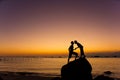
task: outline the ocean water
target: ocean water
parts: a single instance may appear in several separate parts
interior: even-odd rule
[[[5,71],[20,72],[34,72],[41,73],[49,75],[60,75],[60,70],[63,65],[67,63],[67,58],[48,58],[32,57],[1,57],[0,60],[0,71]],[[113,74],[111,76],[115,77],[120,78],[120,58],[87,58],[87,59],[90,63],[91,64],[93,69],[92,72],[93,75],[99,75],[104,73],[102,72],[109,71],[113,72]],[[73,60],[72,58],[71,61]]]

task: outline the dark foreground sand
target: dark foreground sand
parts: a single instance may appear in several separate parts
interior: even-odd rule
[[[4,72],[6,71],[2,72],[1,70],[0,75],[3,80],[51,80],[56,77],[57,77],[59,76],[50,77],[46,75],[47,76],[43,76],[43,74],[37,73],[23,72]],[[120,80],[120,79],[114,79],[116,80]],[[0,80],[1,80],[1,79],[0,78]]]
[[[39,73],[35,73],[23,72],[0,72],[0,75],[3,80],[50,80],[54,78],[55,77],[53,77],[41,76],[43,75]]]

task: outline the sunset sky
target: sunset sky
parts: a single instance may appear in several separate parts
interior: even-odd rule
[[[69,48],[71,40],[76,40],[83,44],[85,52],[113,52],[120,51],[120,0],[0,0],[0,55],[21,55],[38,54],[42,55],[51,54],[57,54],[68,53],[68,46]]]

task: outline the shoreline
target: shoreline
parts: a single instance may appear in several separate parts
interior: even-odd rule
[[[46,75],[48,74],[41,73],[27,72],[14,72],[4,71],[0,71],[0,77],[4,80],[51,80],[56,77],[60,77],[60,75],[55,75],[53,76],[54,75],[50,76],[50,74]],[[120,78],[113,78],[116,80],[120,80]],[[95,76],[94,74],[93,76]]]

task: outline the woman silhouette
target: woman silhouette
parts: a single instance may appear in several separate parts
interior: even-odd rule
[[[77,44],[78,48],[77,46],[75,49],[79,48],[80,50],[80,52],[81,56],[79,56],[84,58],[85,56],[82,44],[79,43],[79,42],[75,40],[74,43]]]

